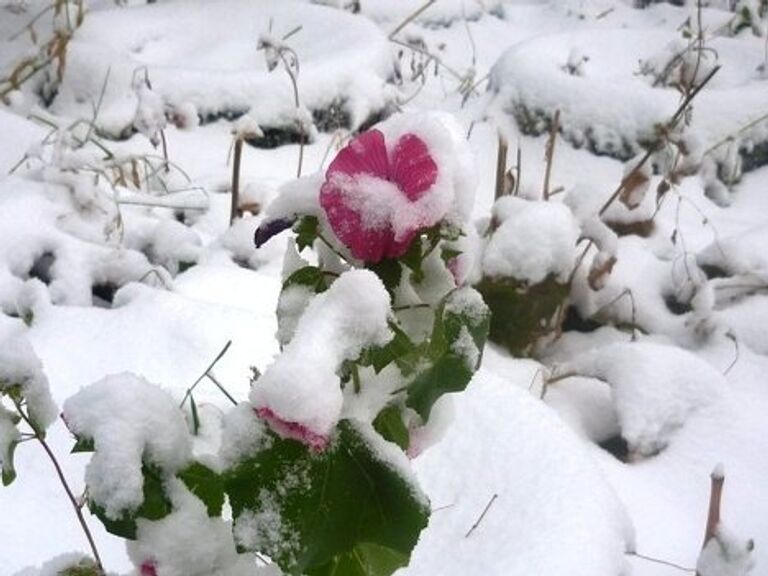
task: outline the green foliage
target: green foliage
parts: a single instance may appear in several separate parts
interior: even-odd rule
[[[454,298],[458,292],[453,292],[446,297],[436,313],[432,333],[424,355],[429,367],[418,373],[408,387],[406,404],[418,412],[422,418],[426,421],[435,402],[445,393],[463,391],[471,379],[479,364],[491,321],[489,309],[484,308],[481,314],[474,310],[466,310],[454,305]],[[478,352],[476,361],[472,364],[461,346],[465,331],[469,334]]]
[[[347,420],[338,424],[335,440],[321,453],[315,453],[299,442],[274,436],[270,447],[225,473],[225,487],[236,519],[246,515],[270,520],[259,524],[255,540],[260,544],[255,551],[267,554],[288,574],[386,576],[406,563],[421,531],[427,523],[428,507],[415,496],[411,483],[375,454],[359,431]]]
[[[513,279],[494,279],[484,278],[477,287],[492,312],[490,331],[490,340],[504,346],[515,356],[528,356],[540,338],[556,329],[556,313],[565,302],[569,293],[568,284],[562,284],[551,276],[540,283],[532,285]]]
[[[0,478],[2,481],[3,486],[9,486],[16,478],[16,473],[14,465],[14,459],[15,451],[18,445],[18,441],[11,441],[6,451],[2,456],[2,468],[0,471]]]
[[[298,220],[293,229],[296,234],[296,244],[300,252],[305,248],[312,246],[319,235],[319,221],[317,217],[311,216],[304,216]]]
[[[57,576],[102,576],[103,572],[99,569],[97,564],[91,558],[83,558],[76,564],[65,568],[57,573]]]
[[[195,462],[182,471],[177,474],[177,477],[182,480],[186,487],[206,505],[207,511],[210,517],[220,517],[225,499],[223,478],[217,473],[199,462]]]
[[[283,290],[292,286],[305,286],[310,288],[313,292],[318,293],[324,292],[328,287],[328,276],[320,268],[313,266],[305,266],[293,272],[283,283]]]
[[[164,491],[161,473],[153,467],[145,464],[142,468],[142,472],[144,480],[143,487],[144,501],[136,510],[123,512],[119,518],[115,519],[108,517],[103,507],[91,499],[88,503],[90,511],[99,518],[107,531],[114,535],[132,540],[136,539],[137,519],[142,518],[150,520],[160,520],[169,514],[172,510],[171,504]]]
[[[410,441],[409,432],[402,419],[401,410],[397,405],[392,405],[387,407],[379,413],[373,423],[374,428],[384,439],[396,444],[404,451],[408,449]]]

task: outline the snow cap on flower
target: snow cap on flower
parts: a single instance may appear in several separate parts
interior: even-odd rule
[[[436,114],[398,116],[353,139],[331,162],[320,192],[320,203],[331,227],[340,241],[347,246],[354,257],[367,262],[377,262],[385,258],[395,258],[403,255],[417,235],[447,217],[466,217],[474,186],[467,154],[460,150],[461,141],[444,118]]]
[[[352,270],[342,274],[327,290],[313,299],[300,318],[294,337],[279,356],[258,380],[252,389],[249,398],[256,414],[270,426],[272,430],[283,437],[300,441],[314,450],[323,450],[342,413],[343,397],[338,372],[344,361],[356,359],[366,347],[385,345],[393,337],[388,325],[390,309],[390,297],[382,282],[373,272],[366,270]]]

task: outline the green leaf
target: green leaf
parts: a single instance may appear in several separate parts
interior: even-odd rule
[[[3,455],[2,470],[0,470],[0,476],[3,486],[8,486],[15,480],[17,476],[14,465],[14,459],[15,451],[19,443],[17,439],[9,443],[6,453]]]
[[[443,300],[436,313],[432,333],[426,355],[428,367],[417,374],[408,386],[406,405],[414,409],[426,422],[434,404],[443,394],[463,391],[466,387],[479,365],[490,326],[490,310],[478,300],[479,296],[472,288],[462,288],[451,293]],[[466,333],[471,337],[471,342],[477,350],[476,360],[472,363],[466,353]],[[460,300],[468,298],[476,302],[468,307]],[[466,295],[469,290],[474,294]]]
[[[177,474],[177,475],[191,492],[197,496],[206,506],[209,517],[217,517],[221,516],[224,500],[224,485],[223,478],[213,470],[198,462],[196,462]]]
[[[95,445],[93,439],[84,437],[76,437],[76,441],[70,453],[90,453],[95,451]]]
[[[422,240],[419,236],[412,241],[412,242],[405,254],[402,255],[399,259],[404,265],[412,271],[411,277],[413,281],[419,283],[423,279],[424,275],[422,268],[423,259]]]
[[[193,428],[193,435],[196,436],[198,435],[200,427],[200,423],[198,411],[196,401],[195,402],[194,397],[191,393],[189,397],[190,401],[190,404],[192,420]]]
[[[283,283],[283,290],[291,286],[298,285],[310,287],[316,293],[324,292],[329,286],[327,275],[319,268],[314,266],[305,266],[293,272]]]
[[[387,407],[379,413],[373,423],[374,428],[384,439],[396,444],[403,450],[407,450],[409,446],[410,438],[409,432],[402,419],[401,410],[398,406],[392,405]]]
[[[304,216],[298,220],[293,229],[296,234],[296,244],[300,252],[307,247],[311,247],[316,239],[318,238],[319,230],[319,221],[317,217],[311,216]]]
[[[377,374],[391,363],[401,360],[405,360],[409,355],[413,355],[416,350],[416,346],[402,329],[394,322],[389,322],[389,326],[395,336],[385,345],[378,347],[372,347],[365,350],[361,358],[361,365],[366,366],[372,366]]]
[[[351,554],[362,545],[374,545],[382,550],[364,549],[371,563],[379,567],[376,576],[386,576],[406,561],[428,519],[428,507],[416,496],[414,486],[388,463],[380,459],[354,424],[346,420],[339,423],[333,442],[322,453],[315,453],[299,442],[274,436],[270,447],[225,473],[225,486],[236,520],[244,514],[250,518],[265,518],[265,522],[257,525],[252,542],[259,542],[253,551],[267,554],[288,574],[333,574],[325,570],[330,565],[347,564],[343,556]]]
[[[82,558],[75,564],[69,566],[58,571],[56,576],[100,576],[103,574],[93,559],[89,558]]]
[[[356,546],[348,553],[336,556],[332,561],[321,567],[307,572],[307,576],[373,576],[388,575],[407,564],[408,557],[392,549],[369,543],[363,543]]]
[[[384,259],[377,263],[367,264],[367,268],[374,272],[380,279],[390,294],[397,288],[400,283],[402,272],[402,268],[400,262],[394,259]]]
[[[135,511],[125,511],[118,520],[107,517],[105,509],[92,500],[88,502],[89,508],[93,514],[97,516],[107,531],[114,535],[132,540],[136,539],[136,532],[137,528],[136,521],[139,518],[154,520],[162,519],[172,511],[172,506],[163,489],[163,483],[160,473],[152,467],[145,464],[142,468],[144,480],[143,487],[144,501]]]

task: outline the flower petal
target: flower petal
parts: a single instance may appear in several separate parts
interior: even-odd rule
[[[389,173],[389,164],[384,136],[380,131],[375,129],[363,133],[354,138],[350,143],[341,150],[329,166],[326,176],[328,178],[335,173],[340,173],[352,176],[359,174],[366,174],[383,179],[388,179]]]
[[[362,215],[356,210],[350,206],[341,188],[336,184],[326,181],[321,188],[320,202],[335,234],[344,245],[348,247],[353,257],[366,262],[378,262],[386,256],[391,243],[394,242],[394,233],[390,227],[375,229],[363,226]]]
[[[393,180],[411,201],[416,201],[434,184],[437,178],[437,165],[431,155],[425,142],[415,134],[407,133],[398,140],[392,153],[391,168],[391,176]]]
[[[330,439],[314,432],[302,424],[285,420],[278,416],[274,411],[266,407],[254,409],[255,413],[262,419],[268,423],[272,430],[282,437],[299,441],[307,446],[315,452],[321,452],[327,445]]]
[[[256,248],[259,248],[274,236],[291,227],[295,220],[282,218],[271,220],[266,220],[262,222],[256,230],[254,236],[254,241]]]

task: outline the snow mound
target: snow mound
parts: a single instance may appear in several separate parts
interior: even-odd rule
[[[475,21],[487,14],[499,16],[503,14],[502,0],[441,0],[440,2],[436,2],[418,16],[415,21],[426,27],[450,26],[464,20]],[[396,24],[415,12],[425,4],[422,0],[402,0],[395,2],[391,0],[366,0],[361,3],[361,12],[365,15],[378,22]]]
[[[223,0],[213,4],[200,0],[181,0],[120,9],[91,12],[69,46],[66,73],[53,107],[57,112],[91,118],[91,104],[97,100],[110,71],[98,121],[101,129],[114,136],[129,134],[137,109],[137,95],[132,89],[137,71],[147,74],[153,89],[170,108],[194,106],[203,119],[238,116],[249,112],[262,127],[280,128],[297,119],[292,83],[280,62],[272,71],[264,52],[256,52],[258,39],[266,35],[294,50],[299,62],[298,89],[301,104],[310,111],[329,111],[346,118],[338,124],[355,127],[387,105],[386,81],[394,69],[386,36],[372,23],[339,10],[287,1],[277,3],[264,0]]]
[[[442,440],[414,461],[417,477],[434,506],[430,522],[413,552],[410,565],[398,572],[398,576],[431,574],[445,576],[476,574],[515,576],[552,576],[566,574],[573,576],[612,576],[625,573],[624,553],[634,537],[622,506],[583,444],[552,411],[523,391],[481,369],[456,405],[455,420]],[[483,518],[478,519],[492,500]]]
[[[604,380],[611,385],[613,401],[622,434],[633,454],[644,456],[656,454],[670,443],[675,432],[685,425],[690,417],[716,403],[728,386],[724,376],[695,355],[679,348],[646,342],[612,344],[587,353],[561,367],[562,373],[571,372]]]
[[[175,473],[187,463],[191,455],[191,442],[186,422],[176,402],[166,391],[129,372],[106,377],[80,391],[65,402],[63,416],[70,431],[78,437],[93,440],[95,453],[87,467],[85,476],[90,498],[104,508],[108,517],[117,519],[123,511],[136,509],[144,501],[142,462],[147,462],[166,472]]]
[[[494,278],[503,277],[524,280],[535,285],[551,275],[564,282],[573,269],[576,255],[576,245],[579,235],[579,228],[570,210],[561,203],[528,201],[508,195],[497,202],[494,207],[494,219],[500,224],[489,241],[484,253],[482,264],[484,275]]]
[[[680,41],[679,32],[660,30],[618,30],[601,30],[598,35],[591,30],[540,36],[514,46],[502,55],[491,71],[490,86],[492,94],[491,109],[503,116],[511,115],[525,134],[540,134],[548,130],[554,110],[561,110],[561,131],[565,139],[577,147],[586,147],[597,154],[605,154],[626,160],[638,153],[642,144],[655,140],[655,126],[669,120],[680,102],[679,92],[672,87],[654,86],[652,78],[639,74],[642,62],[652,65],[659,57],[659,50],[668,46],[670,59]],[[691,129],[698,138],[703,149],[707,149],[766,113],[768,109],[768,83],[756,72],[764,57],[760,42],[743,42],[735,38],[715,37],[707,45],[717,52],[721,69],[695,99]],[[738,144],[745,149],[768,138],[768,123],[762,122],[739,136]],[[580,71],[569,70],[568,63],[574,50],[589,58]]]

